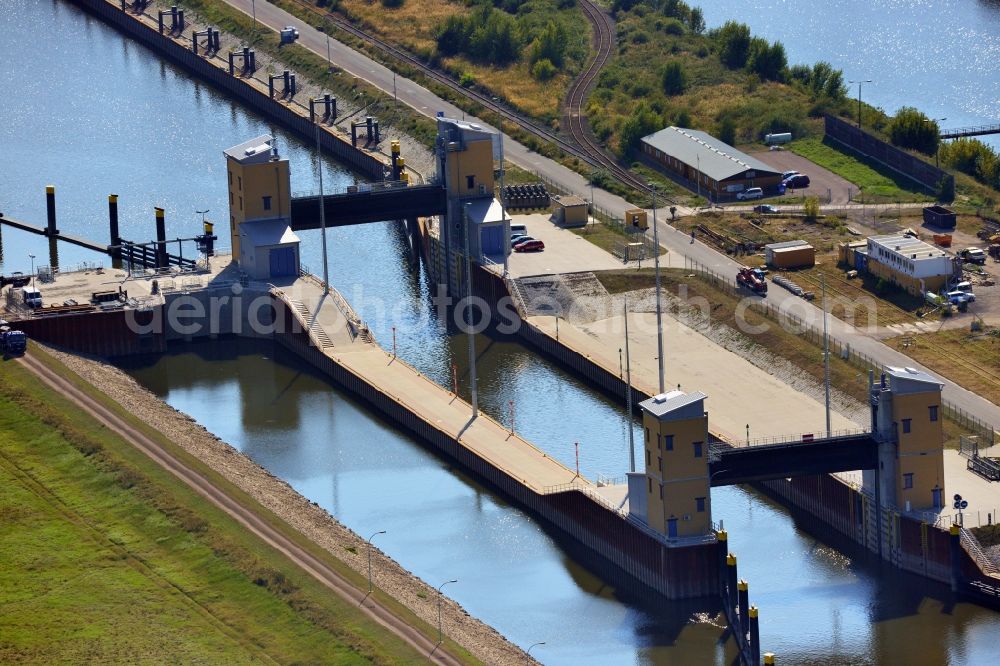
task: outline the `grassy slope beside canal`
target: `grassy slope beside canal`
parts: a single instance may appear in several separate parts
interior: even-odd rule
[[[0,365],[0,562],[0,662],[107,662],[178,663],[204,660],[223,663],[270,661],[309,663],[413,663],[423,658],[392,634],[360,615],[351,604],[335,596],[135,449],[42,385],[20,364],[8,361]]]

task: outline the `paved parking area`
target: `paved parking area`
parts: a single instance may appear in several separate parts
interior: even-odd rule
[[[566,273],[583,271],[621,269],[624,265],[609,253],[580,236],[568,230],[558,227],[550,221],[548,214],[532,214],[528,215],[511,215],[511,225],[526,225],[528,235],[545,242],[545,250],[540,252],[512,253],[509,260],[509,272],[512,277]]]
[[[849,202],[849,192],[857,191],[857,187],[841,177],[788,150],[780,151],[765,151],[752,154],[756,158],[779,171],[795,170],[809,176],[811,182],[809,187],[789,192],[780,197],[769,197],[765,200],[771,203],[780,204],[784,198],[797,197],[804,194],[818,196],[822,203],[845,204]]]

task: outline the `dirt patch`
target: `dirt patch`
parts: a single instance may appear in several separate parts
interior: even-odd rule
[[[274,476],[251,459],[209,432],[187,415],[174,409],[137,383],[127,374],[103,360],[78,356],[47,348],[50,353],[74,372],[134,414],[142,414],[145,422],[230,481],[312,541],[362,575],[367,575],[367,542],[340,523],[321,507],[302,496],[283,480]],[[487,664],[520,664],[526,662],[524,653],[490,626],[472,617],[458,603],[445,599],[442,618],[445,633]],[[378,572],[378,586],[433,626],[437,621],[437,595],[435,590],[376,548],[372,548],[373,566]]]

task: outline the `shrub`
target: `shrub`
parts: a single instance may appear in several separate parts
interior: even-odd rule
[[[679,60],[672,60],[666,64],[661,74],[661,82],[664,93],[670,96],[680,95],[684,93],[688,84],[688,78],[685,69]]]
[[[736,143],[736,125],[734,120],[727,116],[722,118],[718,129],[718,136],[721,141],[732,146]]]
[[[631,40],[632,44],[646,44],[649,40],[649,34],[642,30],[638,30],[632,33]]]
[[[687,109],[683,109],[679,111],[675,118],[675,126],[686,128],[691,128],[691,118],[690,114]]]
[[[638,145],[641,138],[659,129],[661,122],[660,118],[648,108],[645,102],[641,102],[636,108],[631,116],[626,119],[622,126],[619,136],[619,151],[623,156],[632,152]]]
[[[894,118],[890,121],[889,130],[890,139],[893,144],[901,147],[914,149],[929,155],[933,155],[937,149],[939,141],[939,128],[936,121],[932,121],[916,109],[911,107],[903,107],[897,113]]]
[[[700,7],[693,7],[690,12],[688,20],[688,26],[691,33],[696,34],[702,34],[706,27],[703,13]]]
[[[731,69],[740,69],[746,65],[750,44],[750,30],[748,26],[734,21],[728,21],[714,34],[719,50],[720,61]]]
[[[681,36],[685,34],[685,29],[683,24],[678,19],[669,19],[663,22],[662,29],[667,35]]]
[[[405,0],[381,0],[382,6],[388,8],[398,8],[404,5]]]
[[[459,78],[459,84],[463,87],[469,88],[475,84],[475,77],[471,73],[467,72],[462,72]]]
[[[746,68],[759,76],[763,80],[770,80],[777,81],[781,80],[783,71],[788,63],[783,45],[779,41],[771,45],[764,38],[754,37],[750,42],[748,49]]]
[[[532,64],[544,59],[557,68],[561,68],[564,63],[565,53],[568,41],[568,36],[565,29],[562,25],[550,20],[542,31],[536,37],[531,46],[530,60]]]
[[[815,196],[809,196],[804,201],[804,213],[807,219],[813,220],[817,219],[820,213],[820,205],[819,198]]]
[[[534,78],[540,81],[547,81],[554,77],[557,70],[554,64],[549,59],[540,59],[532,66],[531,73]]]
[[[953,201],[955,197],[954,178],[950,178],[945,176],[940,179],[935,188],[935,196],[938,201],[943,202],[949,202]]]

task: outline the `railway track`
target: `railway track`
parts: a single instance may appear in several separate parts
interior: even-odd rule
[[[615,39],[614,24],[610,17],[589,0],[579,0],[585,15],[594,27],[597,44],[597,52],[582,75],[573,84],[566,110],[575,109],[574,120],[570,122],[569,139],[535,121],[500,104],[489,95],[461,86],[456,80],[432,67],[405,50],[371,35],[344,18],[331,12],[321,11],[305,0],[292,0],[295,5],[315,16],[322,22],[328,22],[338,29],[374,47],[383,53],[419,71],[429,79],[475,102],[505,121],[513,123],[537,138],[553,144],[566,154],[577,158],[595,169],[603,169],[626,186],[645,192],[650,188],[647,183],[633,174],[605,152],[591,133],[583,112],[583,104],[601,69],[613,54]]]
[[[571,85],[568,92],[563,114],[564,126],[575,143],[582,149],[589,153],[600,166],[626,185],[644,191],[649,189],[648,184],[620,165],[599,143],[593,133],[586,118],[585,103],[596,82],[601,71],[613,55],[616,42],[615,24],[610,15],[590,0],[579,0],[580,6],[593,29],[592,46],[595,52],[584,70]]]

